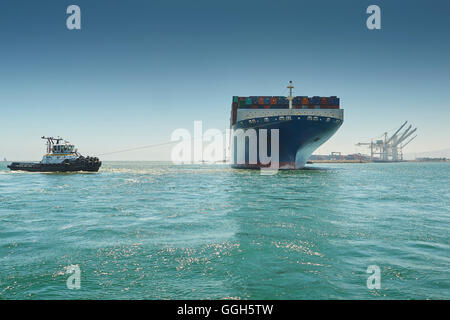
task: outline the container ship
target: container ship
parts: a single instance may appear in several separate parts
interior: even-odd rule
[[[47,140],[47,151],[40,162],[13,162],[7,167],[11,170],[16,171],[43,172],[73,172],[80,171],[97,172],[102,164],[97,157],[85,157],[79,154],[75,146],[59,137],[57,138],[43,136],[42,139]]]
[[[340,107],[340,99],[336,96],[324,97],[292,96],[293,85],[291,80],[288,86],[290,96],[252,96],[246,97],[234,96],[232,104],[230,126],[234,134],[232,144],[232,156],[231,167],[236,168],[251,169],[274,166],[280,169],[300,169],[304,167],[308,159],[314,151],[335,133],[343,123],[343,111]],[[254,153],[254,149],[249,148],[251,135],[247,133],[251,128],[261,133],[260,129],[267,129],[267,157],[271,152],[271,130],[278,129],[279,148],[278,163],[267,164],[260,159],[260,134],[256,134],[256,158],[251,156],[249,150]],[[240,134],[244,135],[244,143],[237,143]],[[245,156],[245,161],[242,156],[238,158],[239,153]]]

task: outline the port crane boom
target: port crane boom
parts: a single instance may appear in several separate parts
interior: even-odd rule
[[[407,123],[407,121],[405,121],[401,127],[396,131],[386,143],[390,143],[397,135],[401,130]]]
[[[402,148],[409,144],[409,143],[417,137],[417,135],[413,137],[408,141],[404,144],[403,143]]]
[[[417,129],[416,127],[415,129],[411,131],[405,135],[397,141],[397,145],[404,141],[405,140],[413,134]]]

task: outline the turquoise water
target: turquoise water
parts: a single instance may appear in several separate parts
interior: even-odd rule
[[[359,299],[385,298],[392,299],[450,299],[450,163],[346,164],[329,164],[307,170],[285,172],[272,176],[261,176],[258,171],[233,170],[224,165],[208,166],[178,166],[166,163],[138,162],[106,162],[98,174],[49,174],[8,172],[5,163],[0,163],[0,299],[208,299],[225,298],[248,299]],[[366,287],[368,265],[378,265],[381,271],[381,290],[370,290]],[[81,272],[80,290],[68,290],[66,268],[71,265],[78,265]]]

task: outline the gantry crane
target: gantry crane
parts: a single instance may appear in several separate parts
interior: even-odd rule
[[[368,146],[370,149],[370,159],[373,161],[381,161],[388,162],[392,161],[394,162],[403,160],[403,148],[407,145],[414,139],[418,136],[416,135],[411,138],[406,142],[404,141],[407,139],[417,131],[417,127],[412,130],[411,131],[412,125],[409,125],[406,129],[401,132],[407,123],[406,120],[395,132],[392,136],[388,137],[388,133],[386,131],[384,134],[384,139],[379,139],[374,142],[373,140],[367,144],[362,142],[355,145],[358,146]]]

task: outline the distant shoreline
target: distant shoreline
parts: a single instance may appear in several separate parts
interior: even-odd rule
[[[316,160],[308,161],[308,164],[321,163],[400,163],[404,162],[425,163],[431,163],[429,162],[438,163],[443,163],[450,162],[450,158],[445,160],[412,160],[392,161],[387,161],[383,162],[379,161],[363,160]]]

